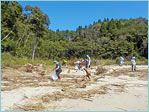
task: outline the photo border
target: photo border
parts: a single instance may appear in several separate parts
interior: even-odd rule
[[[92,1],[90,2],[97,1],[132,1],[130,2],[135,1],[147,1],[148,3],[148,14],[149,12],[149,1],[147,0],[0,0],[3,1],[63,1],[61,2],[66,1],[71,1],[69,2],[73,1],[77,1],[75,2],[80,1],[85,2],[88,1]],[[53,111],[56,112],[125,112],[123,111]],[[54,112],[52,111],[31,111],[34,112]],[[126,111],[129,112],[149,112],[147,111]],[[149,36],[149,16],[148,18],[148,38]],[[149,109],[149,97],[148,96],[148,107]],[[1,109],[1,99],[0,101],[0,111]],[[0,14],[0,21],[1,21],[1,12]],[[0,70],[0,77],[1,75],[1,68]],[[0,100],[1,98],[1,91],[0,93]],[[13,111],[6,111],[8,112],[15,112]],[[0,33],[0,39],[1,37],[1,32]],[[149,68],[148,70],[148,75],[149,73]],[[1,76],[0,78],[0,82],[1,82]],[[1,50],[1,46],[0,47],[0,52]],[[148,54],[148,59],[149,59],[149,55]],[[0,83],[0,88],[1,88],[1,84]],[[20,111],[23,112],[27,112],[25,111]],[[0,6],[1,8],[1,4],[0,2]],[[0,26],[1,26],[1,22],[0,22]],[[1,63],[0,61],[0,65],[1,67]],[[149,78],[148,76],[148,80],[149,82]],[[149,87],[149,84],[148,82],[148,86]],[[148,42],[149,44],[149,39]],[[148,51],[149,53],[149,48]],[[0,58],[1,61],[1,56]],[[149,91],[148,95],[149,96]],[[1,111],[4,112],[5,112],[5,111]],[[1,31],[1,27],[0,28]],[[1,41],[0,44],[1,45]],[[0,54],[1,55],[1,51]],[[149,60],[148,61],[149,64]],[[148,92],[149,89],[149,88],[148,89]]]

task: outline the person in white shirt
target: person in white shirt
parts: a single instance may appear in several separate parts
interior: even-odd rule
[[[136,71],[136,64],[135,57],[132,57],[131,62],[132,67],[132,71]]]
[[[90,56],[88,55],[86,55],[87,59],[87,64],[86,68],[90,68],[91,60]]]
[[[80,68],[81,61],[80,63],[80,61],[76,61],[75,64],[76,64],[75,69],[77,73],[77,70],[81,69]]]

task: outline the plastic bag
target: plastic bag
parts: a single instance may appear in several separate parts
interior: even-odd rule
[[[75,69],[76,70],[78,70],[78,66],[76,64]]]
[[[52,75],[52,78],[54,81],[58,79],[58,77],[55,70],[54,71]]]

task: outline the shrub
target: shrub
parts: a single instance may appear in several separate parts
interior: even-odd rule
[[[116,60],[116,64],[119,64],[120,63],[119,59],[120,61],[120,57],[117,57]]]

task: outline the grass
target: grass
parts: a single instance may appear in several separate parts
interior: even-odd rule
[[[11,56],[13,55],[7,54],[1,54],[1,64],[2,66],[6,66],[11,67],[24,65],[28,63],[35,65],[38,64],[43,64],[47,66],[51,66],[51,67],[55,66],[55,63],[54,65],[53,60],[47,60],[37,59],[33,60],[26,57],[21,58],[15,57]]]
[[[98,62],[99,65],[118,65],[116,61],[116,59],[93,59],[91,60],[92,62],[91,61],[92,66],[96,66],[96,62]],[[148,59],[137,59],[136,61],[137,65],[148,65]],[[129,60],[125,60],[124,65],[130,65],[131,63]]]
[[[116,60],[108,59],[92,59],[91,62],[92,66],[101,65],[112,65],[116,64]],[[98,63],[98,64],[97,65],[97,63]]]
[[[12,67],[17,66],[26,65],[24,64],[30,63],[34,65],[39,64],[43,64],[47,66],[48,67],[55,67],[55,63],[54,65],[53,60],[49,60],[51,59],[47,60],[37,59],[33,60],[26,57],[21,58],[15,57],[9,54],[1,54],[1,65],[4,66]],[[91,59],[91,64],[92,66],[96,66],[98,64],[96,63],[97,61],[99,65],[117,65],[116,60],[108,59]],[[146,64],[146,65],[148,64],[148,60],[146,59],[139,59],[141,60],[136,60],[136,61],[138,65],[142,64]],[[123,64],[128,65],[130,64],[130,61],[124,61],[126,62]],[[70,64],[74,61],[72,60],[70,61],[68,61],[68,65],[72,65]],[[62,64],[62,60],[61,59],[60,64]],[[80,59],[75,59],[78,60],[82,60]]]
[[[142,60],[136,60],[136,64],[139,65],[148,65],[148,60],[146,59]],[[129,61],[125,61],[124,65],[130,65],[132,63]]]

